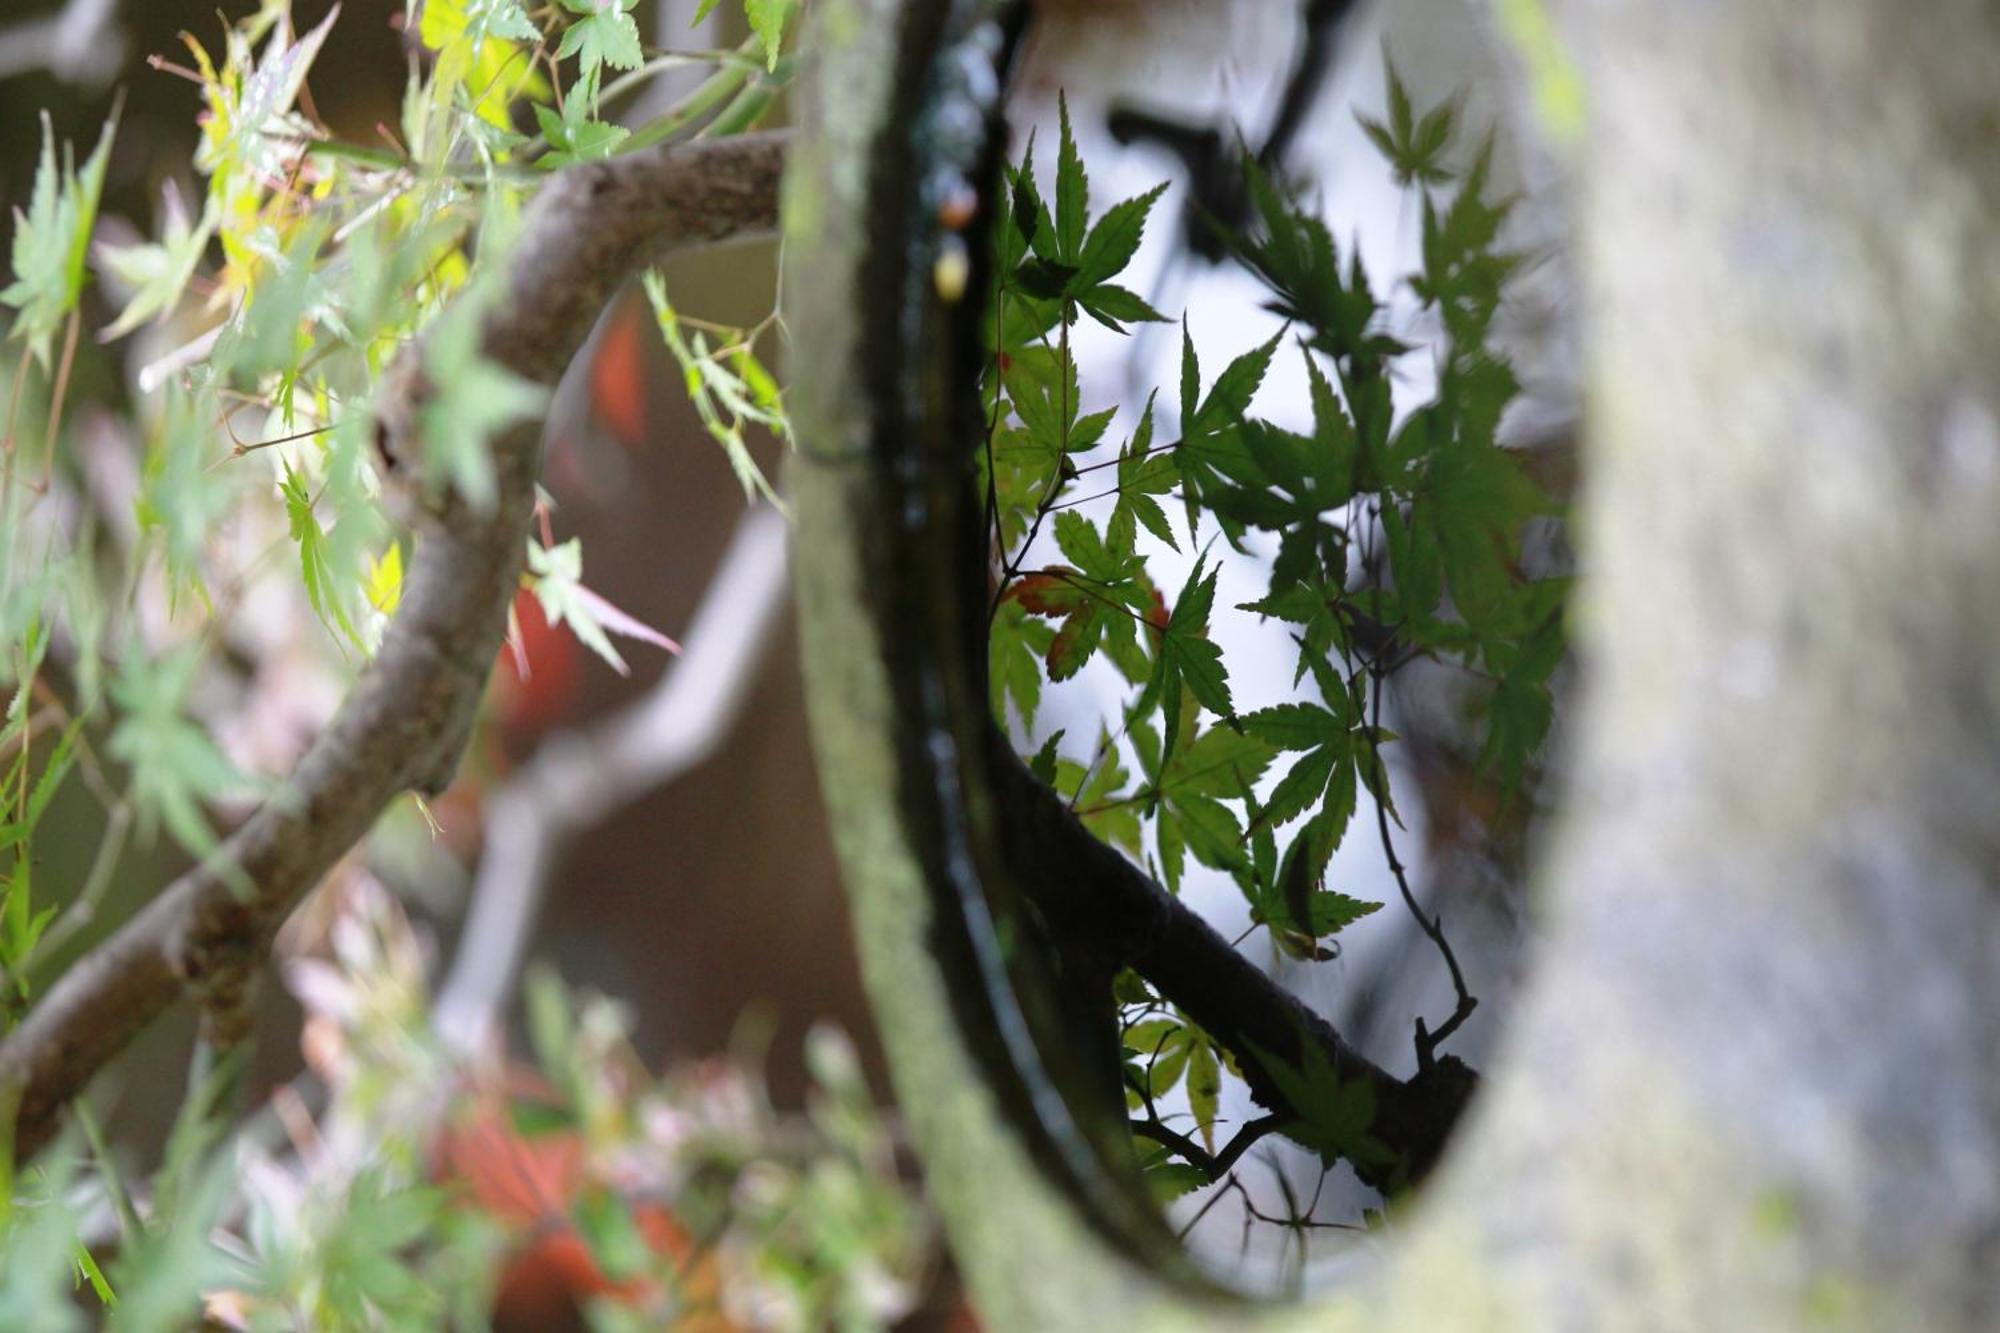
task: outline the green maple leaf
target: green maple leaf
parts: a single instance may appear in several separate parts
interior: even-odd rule
[[[1318,1043],[1302,1039],[1303,1060],[1298,1065],[1280,1058],[1253,1042],[1245,1041],[1248,1051],[1273,1082],[1295,1116],[1281,1129],[1288,1137],[1318,1152],[1327,1167],[1341,1157],[1362,1165],[1391,1163],[1395,1155],[1370,1132],[1377,1111],[1373,1085],[1363,1078],[1343,1081]]]
[[[1249,791],[1269,765],[1277,749],[1253,733],[1225,725],[1212,727],[1167,758],[1151,783],[1154,794],[1171,802],[1190,798],[1235,799]]]
[[[1051,784],[1098,838],[1137,854],[1141,844],[1140,801],[1123,793],[1129,777],[1108,729],[1100,727],[1096,745],[1092,749],[1093,761],[1088,765],[1053,755]]]
[[[1415,114],[1406,86],[1385,54],[1388,123],[1357,114],[1356,118],[1367,135],[1390,163],[1395,180],[1402,186],[1438,184],[1450,180],[1453,174],[1442,162],[1451,140],[1456,108],[1451,102],[1440,104],[1419,118]]]
[[[1343,772],[1351,804],[1355,769],[1355,744],[1349,720],[1318,703],[1289,703],[1261,709],[1242,718],[1244,729],[1281,751],[1301,752],[1303,756],[1272,793],[1260,819],[1279,827],[1309,810],[1326,794],[1337,771]],[[1337,702],[1345,700],[1345,694],[1335,696]]]
[[[598,618],[596,609],[584,595],[581,587],[582,559],[580,540],[573,538],[556,547],[548,549],[531,540],[528,550],[528,568],[535,577],[534,591],[550,627],[567,624],[579,640],[622,675],[629,674],[628,666],[612,644]]]
[[[480,301],[460,298],[432,324],[426,351],[426,375],[436,389],[419,413],[425,459],[433,475],[449,481],[474,507],[487,511],[495,501],[495,483],[488,443],[495,434],[519,421],[538,415],[546,407],[547,391],[505,369],[484,355],[480,346]]]
[[[1134,726],[1132,736],[1148,781],[1144,794],[1159,805],[1156,832],[1162,874],[1170,891],[1177,891],[1187,851],[1204,865],[1229,872],[1247,886],[1254,877],[1254,867],[1244,851],[1245,831],[1242,819],[1223,802],[1248,798],[1273,756],[1273,748],[1261,740],[1228,725],[1213,727],[1163,756],[1151,728]]]
[[[1159,1155],[1159,1160],[1143,1164],[1144,1179],[1156,1204],[1163,1207],[1186,1195],[1211,1183],[1206,1171],[1189,1163],[1172,1160],[1166,1149],[1147,1140],[1146,1144]]]
[[[1164,182],[1152,189],[1112,206],[1090,228],[1076,256],[1077,279],[1080,284],[1095,285],[1119,274],[1130,261],[1143,237],[1144,227],[1151,209],[1166,189]]]
[[[586,112],[587,98],[570,97],[559,115],[548,106],[537,105],[533,108],[540,131],[552,150],[536,159],[536,166],[550,169],[579,162],[606,159],[631,135],[624,127],[591,118]]]
[[[1156,701],[1164,712],[1163,763],[1171,757],[1181,726],[1184,690],[1202,707],[1231,720],[1234,713],[1220,647],[1205,637],[1215,592],[1216,572],[1205,570],[1205,556],[1200,558],[1181,592],[1162,635],[1153,675],[1139,701],[1140,712],[1148,712]]]
[[[1155,496],[1170,493],[1179,483],[1179,469],[1171,450],[1164,447],[1156,451],[1152,444],[1154,395],[1149,396],[1140,421],[1125,449],[1120,454],[1117,467],[1118,491],[1116,505],[1107,527],[1108,540],[1114,548],[1130,549],[1136,537],[1136,528],[1141,525],[1171,548],[1179,549],[1170,523]]]
[[[1354,922],[1381,909],[1382,903],[1358,899],[1324,887],[1326,868],[1354,811],[1353,782],[1348,778],[1342,805],[1330,804],[1305,823],[1274,874],[1260,879],[1251,895],[1251,921],[1267,928],[1273,943],[1292,958],[1323,961],[1336,955],[1322,943]]]
[[[72,148],[65,143],[59,172],[52,125],[46,111],[42,115],[43,145],[27,212],[16,209],[12,261],[15,280],[0,292],[0,301],[21,312],[8,336],[26,342],[38,363],[47,370],[52,339],[76,304],[82,287],[90,234],[94,224],[118,113],[114,109],[80,175],[75,169]]]
[[[1006,725],[1006,703],[1011,698],[1024,726],[1032,727],[1038,707],[1043,676],[1041,660],[1050,650],[1055,632],[1052,626],[1031,617],[1027,609],[1017,600],[1004,601],[993,617],[988,640],[989,705],[995,720]]]
[[[1066,733],[1064,729],[1059,729],[1050,735],[1029,762],[1030,772],[1040,781],[1047,785],[1053,785],[1056,781],[1061,760],[1059,752],[1060,742]]]
[[[1185,1071],[1189,1045],[1189,1028],[1179,1017],[1170,1016],[1140,1021],[1126,1030],[1121,1040],[1137,1083],[1156,1099],[1164,1096],[1177,1086]]]
[[[201,557],[221,520],[236,504],[244,474],[220,466],[211,425],[213,400],[199,401],[177,387],[167,395],[164,411],[149,441],[135,513],[143,532],[161,540],[170,582],[176,591],[198,578]]]
[[[784,32],[788,22],[799,6],[799,0],[745,0],[745,15],[752,32],[758,37],[765,53],[767,69],[775,70],[781,49]]]
[[[638,27],[630,14],[638,0],[559,0],[564,9],[577,16],[566,30],[557,50],[557,58],[577,56],[582,76],[594,91],[601,67],[607,65],[620,70],[636,69],[644,62],[644,52]]]
[[[477,42],[491,38],[533,43],[539,40],[541,34],[523,11],[519,0],[465,0],[463,7],[463,34]],[[434,0],[427,0],[424,9],[424,21],[428,26],[432,9],[441,7]]]
[[[1073,137],[1065,97],[1059,92],[1060,137],[1054,215],[1056,259],[1074,269],[1078,265],[1086,234],[1085,226],[1088,195],[1088,179]]]
[[[199,226],[191,223],[175,183],[169,178],[162,190],[162,238],[156,243],[145,242],[119,247],[99,243],[94,252],[99,267],[133,290],[123,311],[99,336],[106,341],[121,337],[176,306],[215,231],[216,215],[212,206],[205,207]]]
[[[1302,633],[1294,636],[1299,646],[1299,657],[1295,669],[1294,684],[1302,680],[1312,663],[1325,661],[1333,654],[1345,655],[1349,650],[1350,636],[1347,623],[1342,617],[1344,589],[1329,583],[1301,583],[1283,589],[1255,602],[1239,604],[1238,608],[1278,619],[1301,627]]]
[[[1173,451],[1186,483],[1184,494],[1190,535],[1194,533],[1200,508],[1207,504],[1214,512],[1214,500],[1234,489],[1263,484],[1265,480],[1250,455],[1243,439],[1244,416],[1270,365],[1284,331],[1231,360],[1204,396],[1199,393],[1200,370],[1193,344],[1184,323],[1180,391],[1183,436]],[[1234,540],[1228,514],[1215,510]]]
[[[1109,281],[1126,267],[1141,241],[1148,214],[1167,186],[1163,183],[1149,191],[1113,206],[1093,225],[1079,247],[1073,275],[1064,283],[1063,295],[1114,332],[1124,332],[1123,323],[1136,321],[1165,322],[1165,317],[1132,291]]]
[[[286,460],[279,489],[285,503],[291,537],[298,544],[302,577],[310,606],[330,634],[337,628],[358,647],[364,646],[342,604],[341,591],[330,561],[326,536],[315,516],[312,498],[302,477]]]
[[[110,690],[121,715],[109,741],[110,754],[130,765],[133,794],[145,826],[159,820],[190,853],[200,857],[213,849],[217,842],[201,809],[203,802],[254,790],[255,784],[228,761],[203,728],[184,716],[183,705],[201,656],[195,648],[183,648],[151,662],[128,656]]]

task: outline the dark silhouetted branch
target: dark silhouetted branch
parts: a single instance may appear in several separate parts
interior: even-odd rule
[[[1111,965],[1131,967],[1236,1058],[1255,1101],[1269,1110],[1297,1119],[1300,1109],[1292,1106],[1264,1056],[1299,1070],[1316,1051],[1342,1081],[1364,1080],[1373,1090],[1376,1112],[1370,1132],[1397,1160],[1380,1166],[1355,1163],[1362,1180],[1386,1189],[1421,1178],[1436,1161],[1450,1131],[1477,1084],[1477,1074],[1453,1056],[1438,1056],[1412,1079],[1399,1080],[1354,1049],[1327,1020],[1257,967],[1183,902],[1167,892],[1122,854],[1092,834],[1059,796],[1001,746],[996,784],[1023,892],[1034,902],[1062,946],[1088,946]]]

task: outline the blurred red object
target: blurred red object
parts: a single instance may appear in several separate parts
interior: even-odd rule
[[[502,646],[496,677],[499,721],[511,740],[531,740],[565,718],[575,699],[581,664],[579,643],[567,629],[550,626],[535,595],[524,589],[516,594],[513,607],[514,636]]]
[[[606,1274],[575,1221],[575,1209],[591,1192],[609,1189],[590,1175],[583,1138],[562,1121],[562,1109],[538,1078],[518,1071],[503,1075],[496,1086],[477,1091],[448,1118],[433,1151],[433,1175],[441,1184],[461,1190],[464,1203],[509,1227],[517,1236],[496,1285],[492,1316],[495,1333],[532,1330],[541,1333],[588,1329],[584,1305],[601,1297],[637,1308],[659,1304],[665,1293],[659,1274],[649,1273],[618,1279]],[[697,1254],[694,1240],[663,1204],[649,1200],[620,1200],[641,1240],[662,1262],[658,1273],[676,1273],[676,1306],[685,1311],[668,1326],[680,1333],[733,1333],[738,1327],[719,1312],[720,1281],[712,1257]]]
[[[647,387],[650,377],[646,355],[648,334],[658,341],[649,326],[650,310],[629,294],[613,306],[596,343],[589,369],[590,403],[598,419],[616,441],[631,451],[642,449],[651,432]]]

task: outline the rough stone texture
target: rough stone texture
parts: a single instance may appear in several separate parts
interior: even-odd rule
[[[1569,17],[1590,95],[1581,214],[1592,432],[1578,626],[1591,670],[1565,838],[1548,875],[1553,933],[1496,1102],[1441,1207],[1475,1218],[1488,1254],[1540,1256],[1512,1262],[1540,1311],[1580,1328],[1710,1326],[1721,1310],[1738,1326],[1992,1327],[2000,1312],[2000,766],[2000,379],[2000,83],[2000,14],[1975,3],[1910,8],[1880,0],[1798,6],[1576,3]]]

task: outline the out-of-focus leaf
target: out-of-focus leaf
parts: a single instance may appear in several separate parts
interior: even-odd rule
[[[45,111],[42,117],[43,145],[27,212],[14,210],[15,233],[12,249],[13,282],[0,291],[0,302],[14,307],[19,313],[7,336],[26,342],[37,362],[47,369],[52,339],[77,304],[117,115],[115,111],[106,122],[81,174],[75,171],[72,148],[65,143],[59,173],[52,125]]]
[[[109,742],[110,753],[130,766],[133,794],[144,826],[162,822],[182,846],[198,857],[207,854],[216,844],[202,807],[205,802],[254,792],[257,785],[228,761],[204,729],[184,714],[185,701],[202,654],[194,647],[185,647],[149,661],[135,652],[122,662],[110,688],[119,716]]]
[[[624,70],[636,69],[644,62],[644,54],[639,30],[630,12],[638,0],[560,0],[562,7],[574,16],[557,49],[557,58],[576,56],[585,79],[594,81],[603,65]]]
[[[752,32],[757,36],[763,48],[767,70],[776,69],[787,24],[799,6],[799,0],[744,0],[745,15]]]
[[[503,429],[540,413],[546,405],[548,391],[513,374],[485,356],[480,345],[480,310],[478,301],[461,298],[431,324],[426,352],[426,376],[436,388],[420,409],[424,454],[435,476],[447,481],[477,508],[488,509],[495,501],[495,484],[488,442]]]

